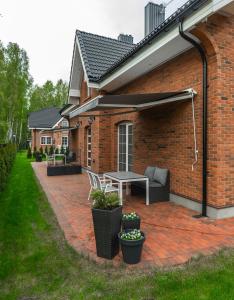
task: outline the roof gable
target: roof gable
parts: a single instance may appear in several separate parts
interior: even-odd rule
[[[96,80],[102,76],[112,65],[127,53],[134,47],[134,44],[126,43],[118,40],[81,31],[77,31],[76,34],[79,44],[81,53],[87,76],[90,81]]]
[[[60,112],[60,108],[50,107],[52,108],[48,108],[37,111],[30,113],[28,121],[28,124],[29,128],[51,128],[62,118]]]

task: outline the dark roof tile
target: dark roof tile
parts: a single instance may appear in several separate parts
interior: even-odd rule
[[[37,111],[30,113],[28,121],[28,124],[29,128],[52,128],[61,118],[60,112],[61,108],[60,108],[50,107],[52,108],[48,108]]]

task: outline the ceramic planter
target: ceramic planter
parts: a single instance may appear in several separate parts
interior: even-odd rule
[[[93,222],[95,235],[96,245],[97,256],[109,259],[112,259],[116,255],[117,255],[119,251],[119,247],[118,234],[120,232],[121,226],[122,210],[122,206],[110,210],[92,209]]]
[[[120,234],[119,235],[119,239],[121,247],[123,258],[124,262],[128,264],[135,264],[139,263],[141,259],[141,255],[144,241],[145,241],[145,236],[143,232],[141,232],[143,236],[142,239],[138,240],[129,240],[121,239]]]

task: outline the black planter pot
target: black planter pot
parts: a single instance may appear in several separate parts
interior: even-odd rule
[[[122,226],[123,230],[132,229],[140,229],[140,218],[133,220],[123,220],[122,218]]]
[[[119,251],[119,247],[118,234],[120,232],[121,226],[122,210],[122,206],[121,206],[111,210],[92,209],[93,222],[95,235],[96,245],[97,256],[109,259],[112,259],[116,255],[117,255]]]
[[[140,240],[134,241],[124,240],[120,238],[120,233],[119,236],[118,234],[121,247],[123,258],[124,262],[128,264],[135,264],[140,263],[143,244],[145,240],[145,236],[143,232],[141,232],[143,236],[144,237]]]
[[[36,162],[42,162],[42,155],[38,153],[37,154],[36,152],[35,157]]]

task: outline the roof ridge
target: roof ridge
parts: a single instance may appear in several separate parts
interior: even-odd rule
[[[39,112],[45,110],[52,109],[53,108],[58,110],[62,109],[57,107],[52,106],[50,107],[42,108],[38,110],[30,112],[32,113]]]
[[[139,50],[157,36],[157,34],[164,30],[166,26],[171,26],[170,22],[178,19],[178,16],[181,14],[186,13],[186,9],[194,5],[202,5],[209,0],[187,0],[184,4],[179,7],[179,8],[160,24],[156,27],[146,36],[136,44],[133,45],[135,46],[131,49],[119,59],[115,62],[107,69],[105,73],[100,76],[99,77],[97,82],[98,82],[110,73],[117,67],[123,63],[129,58],[133,55],[135,54],[135,52]]]
[[[76,33],[87,34],[98,37],[110,40],[124,44],[131,45],[137,45],[133,43],[132,44],[127,42],[121,41],[116,38],[117,39],[109,37],[97,34],[92,33],[79,30],[76,30]]]

